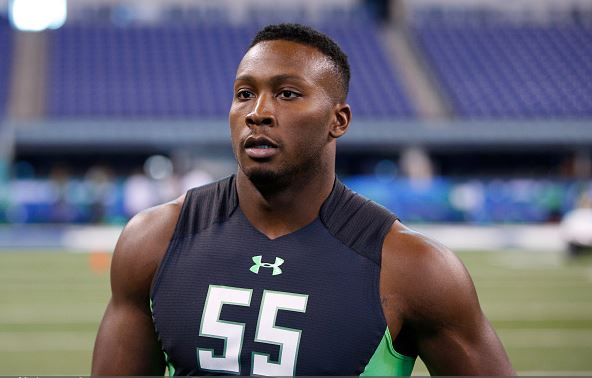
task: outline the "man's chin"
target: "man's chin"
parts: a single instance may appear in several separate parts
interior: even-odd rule
[[[283,188],[289,183],[289,179],[286,175],[276,171],[270,169],[266,169],[261,167],[255,167],[248,169],[243,169],[243,172],[248,179],[252,182],[254,186],[261,190],[278,190]]]

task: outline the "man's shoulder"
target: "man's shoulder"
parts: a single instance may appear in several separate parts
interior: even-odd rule
[[[125,241],[132,241],[136,239],[148,241],[165,237],[172,236],[172,232],[179,216],[185,200],[186,194],[183,195],[169,202],[158,205],[144,210],[132,217],[122,232],[122,236],[125,237]]]
[[[385,237],[382,253],[382,261],[389,267],[399,270],[404,269],[410,273],[423,277],[432,276],[436,276],[443,272],[448,275],[452,273],[464,275],[466,271],[460,259],[449,248],[437,241],[404,225],[399,221],[395,221]]]
[[[450,307],[462,302],[467,298],[471,298],[474,294],[474,289],[471,278],[460,259],[448,248],[442,244],[428,237],[409,228],[397,221],[393,225],[386,236],[382,252],[383,283],[386,290],[396,296],[404,307],[408,315],[419,319],[429,314],[437,316],[439,309],[445,311]]]
[[[451,258],[455,258],[453,252],[441,243],[431,238],[404,225],[401,221],[397,220],[391,227],[386,236],[383,251],[385,258],[401,258],[413,261],[426,259],[431,262],[435,257],[440,256],[446,259]]]
[[[154,267],[158,265],[164,254],[173,235],[175,227],[185,199],[185,194],[172,201],[150,208],[144,210],[132,217],[122,232],[116,246],[114,256],[114,269],[121,265],[126,267],[133,266],[149,266]]]
[[[220,193],[229,191],[232,186],[231,177],[214,183],[193,189],[171,201],[142,211],[132,217],[121,233],[114,251],[111,268],[111,279],[113,291],[135,299],[142,303],[147,300],[152,281],[168,249],[172,239],[186,231],[187,227],[192,225],[196,219],[202,218],[204,214],[213,213],[212,198],[221,197]]]
[[[232,176],[227,178],[198,187],[190,189],[184,194],[169,202],[143,210],[137,214],[128,222],[121,235],[116,249],[137,251],[146,251],[158,254],[164,253],[169,242],[175,235],[175,230],[179,228],[179,223],[183,224],[189,213],[199,216],[212,211],[215,202],[223,202],[221,197],[232,190]]]
[[[144,306],[147,302],[152,279],[167,249],[175,228],[177,220],[184,202],[185,194],[170,202],[141,211],[130,220],[119,237],[113,256],[111,267],[111,283],[114,301],[119,302],[123,300],[136,303],[145,310]]]

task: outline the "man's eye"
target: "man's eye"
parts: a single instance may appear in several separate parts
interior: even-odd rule
[[[291,90],[283,90],[280,92],[280,96],[284,98],[292,99],[295,98],[300,97],[300,94]]]
[[[251,91],[245,90],[241,90],[237,92],[236,97],[239,99],[249,99],[254,97],[254,95]]]

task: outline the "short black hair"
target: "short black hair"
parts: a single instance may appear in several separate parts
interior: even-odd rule
[[[347,55],[342,50],[336,42],[326,35],[306,25],[291,23],[282,23],[280,24],[268,25],[258,32],[249,46],[249,49],[261,42],[276,40],[283,40],[290,41],[313,47],[328,57],[337,70],[341,87],[341,97],[340,101],[345,101],[349,90],[350,72],[350,68]]]

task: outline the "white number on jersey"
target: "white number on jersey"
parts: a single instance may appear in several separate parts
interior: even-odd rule
[[[276,315],[279,310],[300,312],[305,313],[308,295],[264,290],[256,330],[255,341],[279,346],[280,354],[277,362],[270,361],[270,355],[252,352],[252,368],[251,375],[262,375],[285,376],[294,375],[299,347],[301,331],[289,328],[275,326]],[[219,317],[224,304],[232,305],[249,306],[251,301],[252,289],[210,285],[204,307],[200,329],[200,336],[206,336],[225,340],[224,353],[219,357],[215,357],[212,349],[197,348],[198,362],[201,369],[213,371],[240,374],[240,365],[239,360],[242,348],[245,323],[222,321]]]

